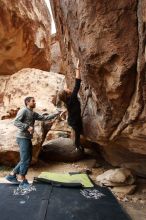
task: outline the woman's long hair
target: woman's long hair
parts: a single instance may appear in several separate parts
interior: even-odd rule
[[[64,90],[60,90],[58,93],[59,100],[64,102],[66,105],[67,101],[67,92]]]

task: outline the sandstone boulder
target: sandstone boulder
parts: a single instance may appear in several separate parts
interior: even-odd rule
[[[54,139],[56,139],[60,137],[68,138],[72,136],[71,135],[72,130],[70,126],[68,125],[67,120],[59,117],[58,119],[53,122],[55,123],[53,123],[51,128],[47,134],[45,140],[44,144],[46,144],[49,140]],[[66,116],[67,118],[67,115]]]
[[[96,181],[103,185],[110,186],[117,186],[130,185],[134,183],[135,181],[135,179],[133,175],[130,170],[122,168],[118,168],[120,169],[113,169],[105,171],[103,174],[97,176]]]
[[[8,119],[6,120],[0,121],[0,164],[11,166],[14,166],[19,160],[19,148],[16,142],[16,136],[17,128],[13,125],[13,121]],[[35,130],[33,140],[33,154],[32,163],[36,163],[37,162],[39,153],[40,153],[41,145],[43,141],[43,133],[41,127],[41,122],[37,122],[35,126]]]
[[[51,61],[50,60],[50,38],[51,22],[50,15],[48,9],[44,0],[35,1],[31,1],[23,0],[24,1],[15,0],[11,1],[7,0],[1,0],[0,3],[0,75],[10,75],[14,73],[23,68],[31,67],[32,68],[36,68],[44,70],[49,70]]]
[[[118,187],[119,186],[114,187],[111,189],[113,193],[114,192],[116,194],[122,194],[123,196],[128,195],[130,195],[134,193],[136,189],[136,185],[130,185],[126,186],[122,186]]]
[[[80,152],[76,152],[75,150],[75,146],[73,145],[73,141],[69,138],[65,138],[59,137],[61,138],[54,139],[49,141],[45,144],[43,144],[41,154],[41,158],[42,158],[47,161],[53,161],[68,162],[72,162],[77,161],[82,158],[83,158],[84,155]]]
[[[3,104],[2,108],[6,111],[5,112],[11,109],[16,109],[16,108],[24,106],[24,98],[27,96],[34,96],[36,100],[36,111],[42,111],[50,113],[56,109],[55,105],[56,103],[56,95],[58,90],[63,87],[64,83],[64,76],[61,75],[56,73],[47,72],[36,69],[31,69],[27,68],[19,71],[11,76],[8,81],[4,92],[3,99]]]
[[[84,134],[88,139],[101,145],[103,154],[107,161],[111,163],[115,166],[125,166],[134,169],[138,175],[146,176],[146,135],[145,131],[146,123],[146,113],[145,109],[146,99],[146,89],[145,66],[146,51],[145,47],[146,35],[146,5],[145,0],[138,1],[136,0],[128,1],[124,0],[120,1],[108,0],[90,1],[61,0],[63,1],[51,0],[51,4],[55,21],[63,59],[67,72],[66,78],[68,86],[73,87],[75,59],[80,57],[82,80],[81,99],[83,104],[86,103],[86,91],[89,90],[91,95],[87,100],[83,117],[84,129]]]
[[[0,76],[0,114],[1,116],[4,112],[3,113],[3,108],[4,102],[3,104],[4,94],[8,80],[9,80],[10,76]]]

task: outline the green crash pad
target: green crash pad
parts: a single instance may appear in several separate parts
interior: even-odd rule
[[[94,187],[94,186],[89,178],[87,174],[83,173],[64,173],[66,174],[58,173],[47,172],[43,172],[35,179],[42,181],[54,183],[58,183],[62,185],[79,185],[86,188],[90,187],[88,188]]]

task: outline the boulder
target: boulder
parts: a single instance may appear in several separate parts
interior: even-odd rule
[[[44,0],[35,1],[31,1],[23,0],[24,1],[15,0],[11,1],[7,0],[1,0],[0,3],[0,75],[9,75],[13,74],[19,70],[23,68],[27,68],[28,67],[32,68],[36,68],[44,70],[49,70],[51,62],[50,57],[50,38],[51,24],[51,20],[48,8]]]
[[[138,176],[146,177],[146,157],[144,154],[132,152],[132,151],[128,149],[127,145],[124,146],[119,143],[117,143],[115,142],[114,144],[110,143],[108,145],[104,146],[102,146],[103,154],[104,158],[111,164],[116,167],[118,166],[119,167],[128,168],[131,170]],[[133,148],[134,150],[134,145]]]
[[[11,76],[7,82],[7,83],[3,96],[3,104],[2,108],[6,111],[5,112],[10,110],[11,109],[15,109],[20,108],[25,105],[24,104],[24,98],[28,96],[32,96],[35,97],[36,101],[36,111],[47,112],[49,113],[54,111],[56,109],[55,104],[56,106],[56,95],[58,90],[64,86],[64,76],[61,75],[56,73],[51,72],[47,72],[36,69],[34,69],[26,68],[19,71]]]
[[[67,138],[71,137],[71,134],[72,130],[70,126],[68,125],[67,120],[59,117],[58,119],[53,122],[55,123],[53,123],[51,128],[47,134],[45,140],[44,144],[46,144],[49,140],[54,139],[61,137]],[[67,115],[66,116],[67,118]]]
[[[10,76],[0,76],[0,115],[1,115],[5,114],[5,112],[3,108],[4,102],[3,104],[4,94],[8,80],[9,80]]]
[[[134,193],[136,189],[136,185],[130,185],[126,186],[122,186],[118,187],[119,186],[114,187],[110,190],[113,190],[111,191],[117,194],[122,194],[123,196],[128,195],[130,195]]]
[[[19,160],[19,148],[17,143],[16,142],[16,136],[17,128],[13,125],[13,121],[9,119],[1,121],[0,122],[0,164],[11,166],[14,166]],[[32,164],[37,162],[43,140],[43,133],[41,127],[41,122],[37,122],[35,126],[35,130],[33,139],[32,144],[33,142],[33,153]]]
[[[75,149],[75,145],[74,147],[72,139],[68,138],[63,138],[62,137],[48,141],[46,144],[43,144],[41,154],[41,158],[45,160],[46,161],[50,161],[68,162],[72,162],[80,160],[84,155],[80,152],[76,152]]]
[[[146,51],[145,47],[146,25],[146,5],[145,0],[138,1],[134,0],[129,1],[123,0],[119,1],[109,0],[87,1],[65,0],[59,1],[55,0],[51,0],[51,4],[56,25],[63,61],[67,71],[66,77],[68,86],[72,88],[74,84],[75,68],[76,59],[80,58],[82,79],[81,96],[81,100],[85,110],[83,116],[84,134],[86,138],[101,145],[103,155],[108,162],[115,166],[125,166],[134,169],[138,175],[146,177],[146,135],[145,131],[146,123],[146,89],[145,66]],[[90,96],[86,96],[90,93]]]
[[[117,186],[130,185],[134,183],[135,181],[135,179],[133,175],[130,170],[122,168],[119,168],[115,169],[111,169],[106,171],[102,174],[97,176],[96,181],[103,185],[110,186]]]

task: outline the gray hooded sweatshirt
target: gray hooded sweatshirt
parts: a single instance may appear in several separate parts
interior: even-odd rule
[[[14,125],[18,128],[18,131],[16,137],[21,138],[31,139],[33,138],[33,134],[30,134],[29,130],[28,132],[28,129],[30,126],[34,128],[35,119],[36,120],[40,121],[49,120],[54,118],[60,113],[57,113],[45,116],[43,115],[39,115],[38,113],[34,112],[28,108],[27,107],[23,107],[25,108],[19,110],[16,117],[14,121]]]

